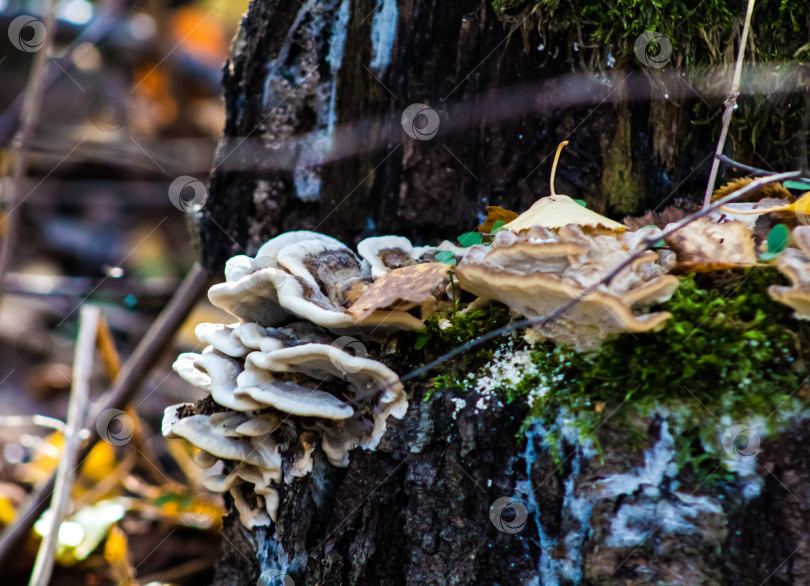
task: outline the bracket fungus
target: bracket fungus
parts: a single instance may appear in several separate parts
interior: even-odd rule
[[[209,290],[209,298],[212,304],[226,311],[243,322],[254,323],[264,326],[274,326],[297,317],[323,327],[335,333],[358,335],[376,333],[381,336],[394,331],[421,329],[424,325],[420,319],[404,311],[374,311],[358,323],[345,309],[358,296],[357,289],[363,290],[373,279],[353,251],[335,239],[314,233],[303,231],[283,234],[265,243],[254,258],[242,255],[229,260],[226,266],[226,282],[215,285]]]
[[[240,320],[232,324],[198,324],[194,333],[208,346],[200,353],[181,353],[172,367],[185,381],[211,394],[206,403],[173,405],[164,413],[163,432],[167,437],[182,438],[200,449],[194,462],[208,470],[204,485],[212,491],[229,492],[245,526],[267,525],[275,520],[282,486],[312,471],[314,451],[319,444],[331,465],[348,466],[350,451],[357,447],[374,450],[385,432],[388,417],[403,418],[408,402],[398,375],[376,360],[348,351],[357,340],[334,337],[349,331],[369,340],[378,340],[387,332],[423,328],[422,319],[406,311],[416,307],[430,310],[445,290],[447,266],[420,260],[437,248],[415,249],[406,238],[393,241],[412,261],[403,268],[422,276],[410,276],[412,291],[397,298],[385,283],[401,283],[401,274],[386,265],[377,286],[368,261],[359,259],[352,250],[332,238],[305,231],[284,234],[265,243],[255,257],[239,256],[228,261],[225,283],[214,285],[208,293],[212,302]],[[359,311],[348,311],[366,291],[371,292]],[[367,245],[365,251],[380,249]]]
[[[668,300],[679,282],[675,276],[666,275],[655,251],[645,254],[614,278],[609,285],[597,285],[604,276],[639,249],[644,240],[655,237],[658,228],[647,228],[639,232],[615,233],[586,232],[578,225],[566,225],[555,232],[535,225],[524,236],[499,231],[491,248],[473,245],[458,266],[456,272],[462,288],[482,298],[500,301],[517,313],[529,318],[547,316],[576,297],[580,302],[558,320],[535,329],[540,335],[581,350],[592,350],[605,339],[626,332],[643,332],[657,330],[669,316],[667,312],[640,313],[633,310]]]
[[[539,333],[578,348],[591,348],[603,339],[626,331],[639,332],[657,329],[669,314],[635,311],[669,298],[677,284],[677,277],[666,275],[656,252],[647,252],[608,284],[593,288],[590,279],[602,277],[660,233],[656,227],[622,232],[569,223],[552,230],[537,224],[518,233],[504,229],[496,234],[492,246],[459,247],[445,241],[437,247],[414,247],[408,239],[390,236],[370,238],[358,243],[359,256],[335,239],[305,231],[282,234],[263,245],[255,257],[241,255],[228,261],[225,281],[209,290],[210,301],[239,320],[233,324],[199,324],[194,332],[208,346],[200,353],[182,353],[173,366],[183,379],[211,395],[199,403],[170,406],[164,414],[163,435],[186,439],[200,450],[194,461],[207,470],[204,485],[212,491],[229,492],[246,527],[273,523],[285,485],[311,472],[318,448],[332,466],[346,467],[353,448],[375,449],[384,435],[389,417],[403,418],[408,407],[405,392],[397,373],[366,354],[365,345],[344,335],[350,332],[366,341],[381,342],[395,331],[422,329],[424,319],[441,306],[458,307],[458,292],[448,293],[453,269],[462,288],[484,299],[500,300],[516,312],[529,317],[547,315],[578,294],[583,299],[570,314]],[[453,268],[434,260],[438,252],[450,252],[461,261]]]
[[[774,299],[794,309],[794,315],[797,319],[810,320],[810,226],[798,226],[792,230],[792,239],[798,248],[789,247],[776,259],[776,267],[791,281],[791,286],[771,285],[768,290],[769,295]]]
[[[223,460],[225,470],[206,480],[205,486],[211,490],[231,493],[245,525],[267,524],[276,517],[279,484],[310,473],[312,466],[312,454],[319,438],[330,463],[336,466],[348,466],[348,452],[356,447],[375,449],[385,431],[388,415],[401,419],[408,408],[405,393],[397,375],[380,362],[351,354],[334,345],[293,341],[292,345],[280,340],[284,347],[264,351],[255,349],[243,358],[224,356],[215,350],[200,354],[184,353],[179,358],[174,368],[196,386],[210,391],[217,410],[212,413],[189,404],[174,405],[166,409],[163,425],[164,436],[184,438],[202,451],[195,461],[203,467],[210,469],[217,460]],[[243,492],[245,483],[252,484],[256,495],[263,497],[258,506],[266,515],[248,505]],[[188,372],[191,367],[209,375],[207,381]]]

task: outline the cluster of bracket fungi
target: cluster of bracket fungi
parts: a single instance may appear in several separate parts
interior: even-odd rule
[[[195,335],[208,346],[200,353],[181,353],[172,368],[187,382],[210,393],[210,402],[169,406],[164,416],[163,434],[186,439],[200,450],[194,458],[198,465],[210,468],[222,460],[222,471],[205,477],[206,489],[230,493],[246,527],[268,524],[275,519],[279,500],[278,486],[309,473],[313,468],[312,452],[319,444],[332,466],[348,466],[348,452],[356,447],[375,449],[386,429],[387,417],[403,418],[408,403],[398,375],[377,360],[366,357],[364,341],[381,341],[398,331],[424,328],[422,317],[442,302],[448,303],[446,264],[431,262],[440,250],[457,250],[454,246],[414,248],[404,237],[370,237],[359,244],[360,257],[339,241],[318,233],[301,231],[283,234],[265,243],[254,257],[238,256],[227,261],[225,282],[210,288],[209,301],[239,320],[236,324],[198,324]],[[417,298],[387,298],[398,288],[385,277],[396,270],[407,277]]]
[[[209,289],[209,300],[239,321],[232,324],[199,324],[195,333],[208,346],[200,353],[181,353],[173,368],[185,381],[210,393],[210,400],[167,407],[163,424],[164,436],[184,438],[198,448],[196,463],[209,469],[222,460],[222,467],[206,476],[205,486],[212,491],[230,492],[245,526],[267,525],[276,519],[280,486],[312,471],[314,450],[319,446],[332,466],[347,466],[352,448],[374,449],[385,432],[387,417],[403,418],[408,400],[397,373],[366,354],[364,343],[392,341],[398,332],[424,329],[424,321],[433,311],[499,301],[520,317],[545,317],[576,297],[580,301],[558,320],[526,332],[527,341],[545,337],[585,352],[622,333],[654,331],[662,327],[670,314],[648,308],[667,300],[678,286],[677,274],[752,266],[757,263],[754,234],[748,225],[735,218],[701,219],[667,238],[665,247],[643,253],[607,284],[602,278],[661,234],[660,227],[648,226],[633,230],[585,208],[567,196],[551,194],[477,245],[464,248],[445,242],[437,247],[415,247],[406,237],[386,236],[364,239],[355,251],[329,236],[307,231],[285,233],[265,243],[254,257],[239,255],[227,261],[224,282]],[[771,297],[794,308],[798,318],[810,319],[810,226],[794,226],[791,247],[776,260],[776,266],[791,280],[791,287],[770,287]]]

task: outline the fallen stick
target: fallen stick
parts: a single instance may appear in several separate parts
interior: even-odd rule
[[[112,408],[123,409],[138,389],[159,356],[208,287],[210,275],[196,262],[167,305],[154,322],[123,367],[110,390],[101,397],[85,422],[85,428],[94,429],[97,417],[106,410]],[[26,535],[47,506],[48,499],[54,489],[56,477],[52,476],[49,480],[35,489],[20,509],[16,520],[0,534],[0,568],[6,563],[9,556]],[[83,462],[99,438],[96,434],[80,449],[77,460]]]
[[[28,81],[23,96],[21,108],[21,126],[12,143],[15,148],[12,175],[10,180],[3,189],[9,189],[4,198],[7,203],[5,214],[6,224],[0,249],[0,301],[2,297],[6,275],[10,266],[15,247],[19,221],[19,206],[23,199],[21,194],[23,181],[26,173],[29,142],[32,137],[40,113],[45,87],[45,81],[49,65],[49,55],[55,33],[55,14],[52,0],[48,0],[43,7],[45,12],[44,24],[45,36],[35,55]]]
[[[99,329],[101,313],[98,307],[90,305],[83,305],[80,312],[78,340],[75,348],[72,381],[64,438],[64,448],[60,457],[56,473],[54,489],[46,531],[40,546],[29,582],[29,586],[47,586],[51,578],[60,528],[69,511],[71,491],[76,472],[76,461],[81,444],[80,433],[82,429],[89,398],[90,378],[92,374],[97,334]]]

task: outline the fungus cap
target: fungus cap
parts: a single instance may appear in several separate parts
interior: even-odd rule
[[[415,264],[417,260],[412,256],[414,248],[410,240],[403,236],[387,236],[371,237],[360,241],[357,246],[358,253],[364,262],[368,264],[368,270],[374,280],[378,279],[391,270]]]
[[[789,279],[791,286],[771,285],[768,289],[769,295],[774,299],[794,309],[794,318],[804,320],[810,320],[810,226],[798,226],[793,229],[791,234],[793,243],[799,248],[789,248],[776,258],[776,265],[779,271]]]
[[[233,394],[237,387],[237,377],[242,369],[241,364],[234,359],[213,353],[199,354],[193,362],[194,366],[208,374],[211,379],[210,388],[211,396],[217,404],[238,411],[248,411],[260,409],[262,405],[248,398],[237,397]]]

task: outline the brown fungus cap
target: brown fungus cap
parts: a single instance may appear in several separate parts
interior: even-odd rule
[[[391,270],[416,264],[417,260],[414,256],[414,248],[411,242],[406,237],[388,236],[371,237],[360,241],[357,246],[358,253],[367,266],[366,272],[370,274],[373,279],[378,279]]]
[[[336,305],[318,289],[314,288],[308,281],[280,269],[267,268],[256,271],[234,283],[223,283],[212,287],[209,292],[209,298],[213,304],[242,320],[264,326],[274,326],[294,316],[321,326],[340,334],[361,335],[366,332],[382,335],[388,332],[419,329],[425,326],[418,318],[401,311],[378,311],[371,314],[360,323],[355,323],[351,315],[341,307]]]
[[[456,269],[461,287],[482,298],[500,301],[516,313],[529,318],[548,316],[575,298],[580,301],[558,320],[536,328],[541,335],[582,350],[594,349],[603,340],[623,333],[653,331],[661,327],[670,314],[663,312],[649,314],[635,313],[634,308],[661,302],[669,298],[677,286],[677,277],[664,275],[664,269],[656,264],[657,255],[653,252],[645,255],[619,274],[608,286],[596,286],[603,277],[631,255],[642,239],[620,234],[585,233],[580,227],[568,226],[560,230],[556,242],[542,237],[533,242],[529,236],[497,239],[491,249],[474,245]]]

